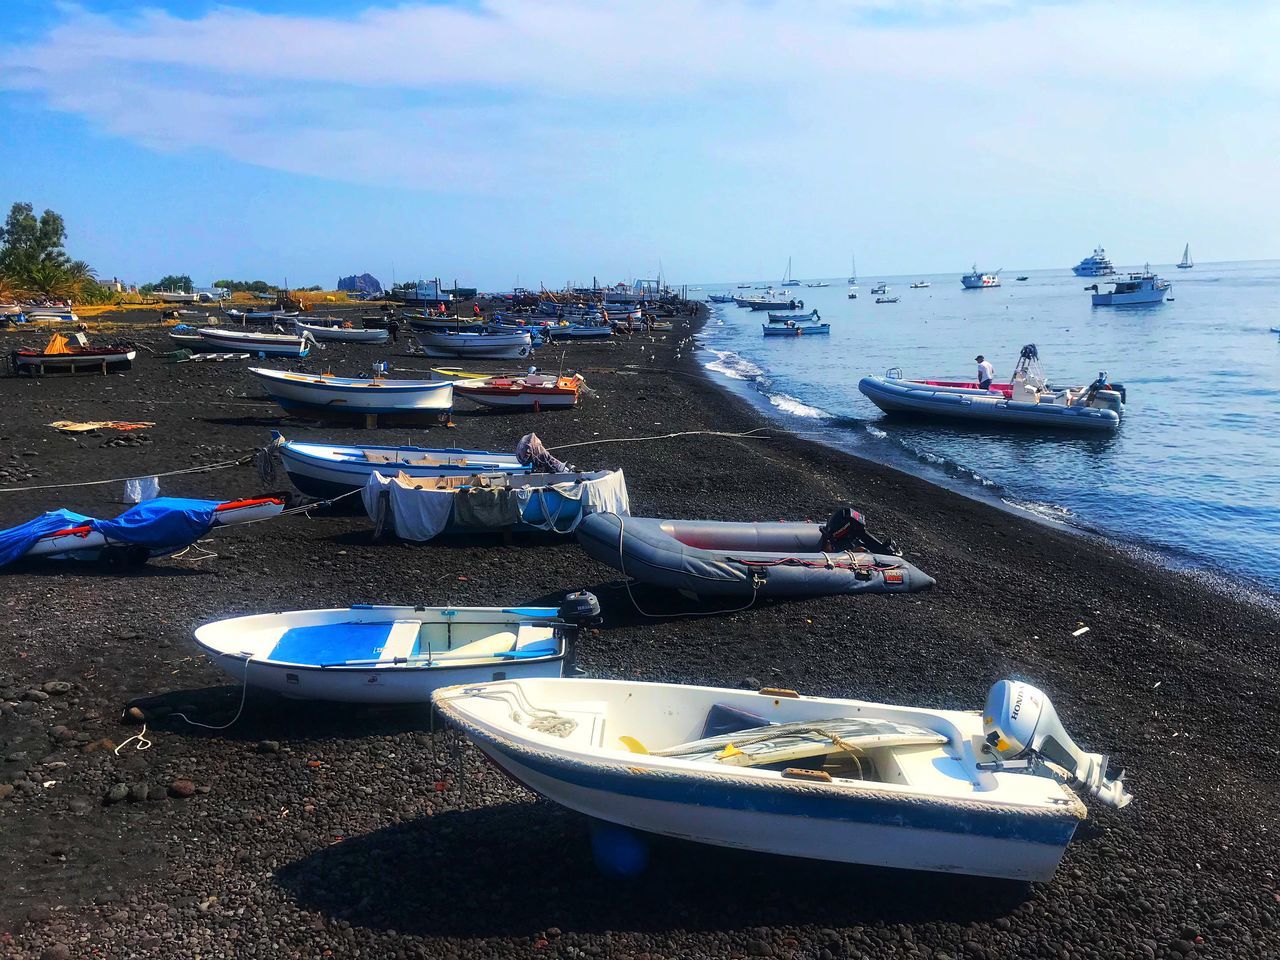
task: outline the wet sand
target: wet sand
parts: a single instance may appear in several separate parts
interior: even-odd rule
[[[623,467],[636,514],[723,519],[824,519],[839,502],[851,502],[940,584],[929,594],[764,602],[745,612],[695,619],[639,616],[614,571],[590,561],[572,541],[482,538],[415,544],[374,542],[364,515],[300,515],[228,532],[193,552],[135,570],[59,565],[13,567],[0,575],[5,626],[0,651],[0,952],[9,957],[402,956],[1266,957],[1280,949],[1280,891],[1274,865],[1280,767],[1276,614],[1218,583],[1151,566],[1104,542],[1058,531],[785,433],[705,377],[682,328],[670,335],[555,348],[538,356],[542,366],[581,370],[596,393],[570,412],[490,414],[459,401],[454,428],[363,430],[285,419],[238,364],[164,364],[144,350],[132,371],[103,378],[0,378],[0,489],[156,473],[240,458],[265,444],[272,428],[290,437],[510,450],[531,429],[585,468]],[[519,789],[419,709],[368,710],[249,697],[242,718],[225,732],[206,731],[163,716],[177,706],[214,725],[235,715],[241,689],[207,662],[189,638],[200,622],[246,613],[367,602],[502,604],[550,599],[584,586],[601,597],[605,621],[579,645],[579,662],[591,675],[711,684],[788,686],[807,693],[976,710],[994,679],[1022,676],[1047,690],[1077,741],[1126,767],[1135,803],[1119,812],[1093,804],[1052,883],[1032,885],[786,860],[662,841],[645,876],[630,882],[603,880],[593,868],[583,819]],[[105,517],[125,509],[119,484],[0,494],[0,526],[10,526],[56,506]],[[264,491],[255,467],[246,466],[162,479],[163,493],[230,500]],[[301,366],[350,376],[389,354],[400,371],[425,371],[430,362],[392,348],[331,346]],[[155,420],[145,434],[66,437],[46,425],[53,420]],[[142,729],[119,716],[138,697],[151,712],[148,750],[113,749]],[[737,433],[762,428],[763,439],[695,436],[604,444],[601,440],[707,430]],[[643,609],[672,615],[688,608],[684,602],[638,587]],[[129,334],[160,353],[173,347],[154,325]],[[0,332],[4,351],[42,336]],[[175,780],[193,781],[192,797],[170,797]],[[282,470],[266,489],[289,489]]]

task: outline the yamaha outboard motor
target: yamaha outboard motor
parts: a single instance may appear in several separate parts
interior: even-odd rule
[[[1001,680],[990,689],[984,710],[984,728],[987,751],[1004,760],[1028,759],[1046,761],[1063,770],[1069,778],[1083,786],[1100,799],[1118,808],[1127,805],[1132,799],[1123,786],[1123,771],[1112,780],[1106,776],[1108,761],[1106,755],[1083,752],[1066,733],[1050,700],[1042,691],[1024,682]]]
[[[601,609],[597,596],[586,590],[568,593],[560,605],[558,614],[561,619],[580,626],[599,623],[601,616]]]
[[[902,556],[902,551],[890,540],[880,540],[869,533],[866,526],[865,518],[861,513],[846,505],[836,509],[826,523],[821,527],[822,535],[821,549],[825,552],[839,552],[861,548],[876,553]]]

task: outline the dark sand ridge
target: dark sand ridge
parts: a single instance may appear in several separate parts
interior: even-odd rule
[[[572,449],[578,465],[624,467],[637,514],[733,519],[823,518],[838,501],[852,502],[940,584],[931,594],[776,602],[717,618],[648,620],[635,615],[613,571],[591,562],[573,542],[373,544],[365,517],[293,517],[236,531],[207,545],[218,556],[201,561],[161,560],[136,573],[55,567],[0,573],[6,627],[0,649],[0,785],[18,784],[0,803],[0,914],[3,956],[321,956],[685,956],[1264,957],[1280,950],[1275,834],[1280,812],[1275,614],[1201,581],[1133,560],[1105,543],[1063,533],[773,429],[768,440],[693,437]],[[580,647],[580,664],[595,675],[697,683],[786,685],[808,693],[967,709],[980,707],[989,683],[1003,676],[1024,676],[1049,691],[1074,737],[1126,767],[1135,802],[1119,813],[1094,804],[1054,881],[1038,886],[782,860],[678,843],[658,843],[648,874],[628,884],[600,879],[592,866],[583,819],[528,795],[414,710],[369,711],[251,699],[244,718],[220,735],[164,720],[150,726],[151,750],[109,750],[139,729],[115,720],[126,700],[158,694],[216,724],[234,713],[240,694],[189,642],[194,625],[231,614],[363,602],[510,604],[586,586],[600,595],[607,619]],[[0,381],[0,486],[67,482],[162,471],[232,458],[263,443],[280,418],[239,365],[165,365],[146,355],[123,377]],[[284,422],[289,437],[416,441],[506,450],[531,429],[551,444],[702,429],[738,432],[772,424],[703,378],[683,334],[567,348],[566,359],[599,392],[574,411],[542,415],[458,413],[456,430],[368,432]],[[122,509],[117,485],[0,496],[0,524],[9,526],[55,505],[107,516]],[[115,435],[69,439],[45,426],[54,419],[154,419],[149,441],[104,447]],[[262,490],[252,467],[165,480],[165,493],[232,498]],[[332,347],[304,366],[354,374],[386,350]],[[200,786],[192,798],[102,802],[114,783],[159,796],[178,777]],[[25,693],[52,680],[75,685],[44,700]],[[675,610],[679,603],[639,588],[645,608]],[[164,351],[166,337],[153,327],[134,337]],[[425,369],[427,362],[392,349],[397,367]],[[8,332],[3,346],[40,338]]]

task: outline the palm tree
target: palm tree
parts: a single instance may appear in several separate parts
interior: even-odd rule
[[[22,283],[25,292],[52,299],[67,299],[73,297],[78,291],[80,283],[72,277],[67,267],[52,260],[41,260],[30,266],[27,271]]]

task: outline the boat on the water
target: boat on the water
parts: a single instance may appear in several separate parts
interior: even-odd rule
[[[435,707],[501,770],[531,790],[590,818],[597,865],[606,873],[639,874],[647,860],[645,833],[707,844],[817,860],[1034,881],[1050,880],[1087,808],[1068,783],[1117,808],[1131,802],[1120,773],[1111,778],[1107,756],[1083,751],[1066,732],[1048,696],[1028,683],[1004,680],[992,685],[982,712],[933,709],[801,695],[791,690],[766,688],[758,691],[630,681],[576,678],[496,681],[441,689],[432,696]]]
[[[259,380],[270,397],[288,413],[303,412],[324,417],[350,418],[376,414],[434,414],[447,419],[453,405],[453,384],[447,381],[339,377],[328,374],[312,374],[251,367],[248,371]]]
[[[1106,282],[1109,288],[1101,290],[1097,283],[1085,289],[1092,291],[1091,302],[1093,306],[1119,306],[1149,304],[1163,302],[1171,290],[1171,283],[1155,275],[1147,264],[1142,272],[1131,273],[1124,277]]]
[[[1191,257],[1189,251],[1189,242],[1184,247],[1184,252],[1181,259],[1176,265],[1178,269],[1190,269],[1194,267],[1194,262]]]
[[[1104,371],[1094,383],[1075,387],[1058,387],[1048,383],[1039,364],[1038,352],[1032,343],[1023,347],[1013,376],[1009,383],[994,383],[985,391],[974,381],[934,379],[928,380],[905,380],[899,369],[890,370],[885,376],[867,376],[859,381],[859,391],[887,414],[910,414],[942,419],[1107,432],[1116,430],[1122,421],[1127,394],[1123,385],[1110,383]]]
[[[698,596],[796,596],[917,591],[933,587],[935,580],[900,557],[892,543],[870,536],[860,513],[845,507],[823,525],[804,522],[739,523],[696,520],[669,520],[596,513],[584,519],[577,532],[579,542],[589,555],[638,581]]]
[[[573,532],[585,516],[601,510],[622,515],[630,513],[629,497],[622,471],[605,470],[586,473],[569,470],[564,472],[513,474],[494,473],[465,477],[454,476],[413,478],[400,474],[391,477],[372,473],[361,493],[364,509],[378,530],[389,531],[401,539],[423,542],[445,533],[546,532],[565,535]]]
[[[307,357],[314,342],[310,334],[295,335],[231,330],[204,327],[197,329],[197,333],[214,348],[225,351],[245,351],[266,356],[276,356],[300,358]]]
[[[390,338],[390,331],[386,329],[367,329],[338,325],[331,325],[295,320],[295,328],[298,333],[308,333],[317,340],[337,342],[375,344],[387,343]]]
[[[194,640],[234,680],[290,698],[351,703],[427,703],[435,689],[455,684],[473,684],[497,680],[563,676],[582,611],[598,606],[590,594],[570,595],[561,607],[441,607],[370,605],[242,616],[209,623],[195,629]]]
[[[10,365],[13,372],[34,377],[55,373],[97,373],[102,374],[129,369],[136,356],[136,349],[130,344],[92,344],[80,332],[66,335],[55,333],[43,348],[20,347],[10,352]]]
[[[781,314],[769,313],[768,317],[771,323],[793,322],[803,322],[808,320],[817,321],[821,319],[818,310],[815,308],[807,314],[800,315],[790,314]]]
[[[266,497],[222,502],[165,497],[157,497],[140,503],[111,520],[101,520],[64,509],[48,512],[18,527],[0,531],[0,566],[28,557],[85,560],[113,559],[128,563],[138,563],[177,552],[220,528],[278,516],[284,510],[284,500],[278,497]]]
[[[533,342],[530,332],[467,332],[418,330],[415,335],[426,354],[432,358],[514,359],[528,357],[533,351]]]
[[[978,270],[975,263],[970,273],[961,276],[962,284],[965,289],[980,289],[998,287],[1001,285],[999,274],[1002,271],[998,270],[993,273],[986,273]]]
[[[798,323],[792,319],[782,323],[762,324],[763,333],[764,337],[793,337],[819,335],[826,335],[830,333],[830,323]]]
[[[466,377],[453,383],[455,397],[464,397],[486,407],[527,410],[557,409],[573,407],[578,401],[580,391],[585,382],[580,375],[563,376],[532,373],[521,376]]]
[[[497,472],[528,473],[533,468],[527,463],[522,463],[515,455],[455,448],[426,448],[411,446],[346,445],[291,441],[273,430],[272,445],[295,487],[303,493],[317,497],[328,498],[364,488],[371,472],[390,477],[402,473],[411,477],[460,476]]]
[[[850,287],[847,292],[847,299],[857,299],[858,295],[857,287]]]
[[[734,302],[734,298],[732,294],[716,295],[718,294],[711,294],[706,298],[708,302],[718,304],[726,304]]]
[[[856,258],[851,254],[851,269],[849,277],[846,279],[851,288],[856,288],[858,283],[856,271]]]
[[[931,287],[931,282],[927,281],[917,281],[910,284],[910,289],[922,289]]]
[[[1103,247],[1099,244],[1091,255],[1085,258],[1071,269],[1076,276],[1108,276],[1116,273],[1114,265]]]
[[[806,287],[811,288],[825,288],[830,286],[830,283],[826,282],[819,281],[805,284]]]
[[[804,301],[800,299],[762,298],[746,303],[748,307],[753,311],[782,310],[798,310],[804,308]]]
[[[888,304],[897,303],[900,301],[900,297],[896,296],[889,297],[885,296],[877,297],[875,301],[878,304]]]
[[[870,292],[871,295],[883,295],[887,293],[888,289],[887,285],[884,281],[873,286]]]
[[[799,286],[801,282],[792,278],[792,262],[789,256],[786,272],[780,286],[786,287]]]
[[[1030,278],[1026,275],[1020,275],[1015,278],[1015,280],[1021,282],[1026,281]]]

